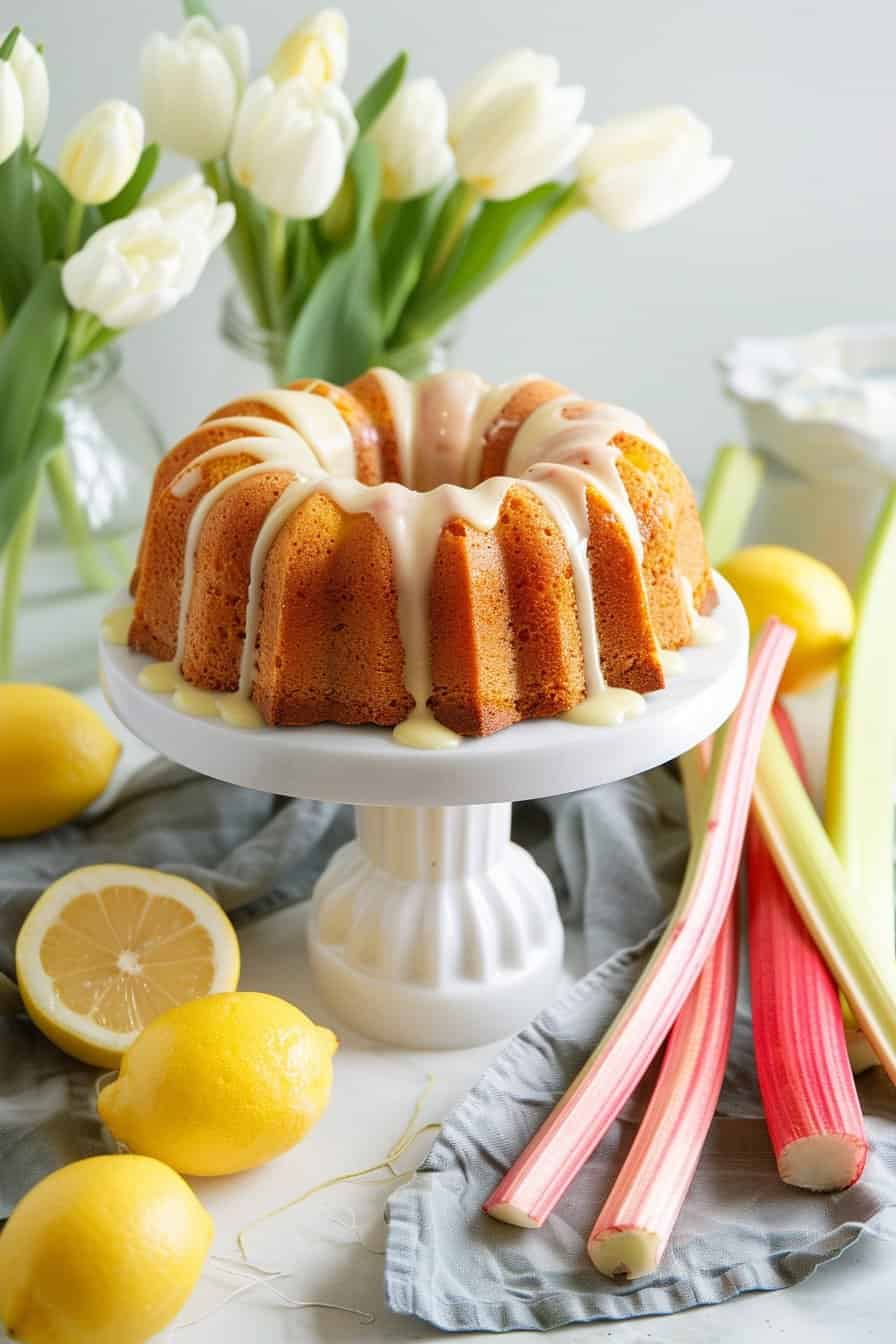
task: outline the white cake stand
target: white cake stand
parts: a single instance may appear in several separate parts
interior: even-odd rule
[[[578,790],[628,777],[675,757],[715,731],[734,709],[743,687],[748,645],[747,623],[741,606],[727,582],[716,576],[721,601],[715,619],[725,636],[718,644],[683,650],[683,668],[664,691],[648,696],[646,714],[616,727],[600,728],[549,720],[521,724],[484,739],[464,741],[458,749],[429,752],[398,746],[388,730],[327,725],[295,729],[237,729],[215,719],[186,717],[166,696],[147,692],[137,680],[148,659],[100,640],[100,671],[105,694],[118,716],[137,736],[173,760],[217,779],[293,797],[353,803],[358,836],[335,855],[315,888],[309,930],[310,961],[321,992],[344,1021],[371,1037],[417,1049],[476,1045],[517,1031],[546,1003],[555,984],[562,958],[562,930],[551,885],[526,851],[510,842],[511,802]]]

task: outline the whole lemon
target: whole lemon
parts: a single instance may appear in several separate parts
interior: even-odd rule
[[[72,694],[51,686],[9,683],[0,686],[0,838],[24,837],[50,828],[76,817],[105,790],[122,749],[97,713]]]
[[[158,1158],[184,1174],[209,1177],[252,1169],[293,1147],[317,1121],[328,1104],[332,1081],[332,1057],[339,1043],[332,1032],[316,1025],[295,1006],[277,997],[255,992],[234,992],[209,996],[179,1005],[152,1021],[124,1054],[118,1079],[100,1091],[98,1112],[113,1136],[133,1151]]]
[[[766,619],[774,615],[795,629],[796,638],[781,681],[781,692],[790,693],[808,689],[835,671],[853,635],[855,623],[854,607],[849,590],[833,569],[806,553],[779,545],[759,545],[736,552],[720,566],[721,573],[731,583],[744,605],[752,636],[756,634]]]
[[[112,1155],[81,1160],[53,1173],[38,1184],[18,1203],[0,1237],[0,1320],[11,1338],[26,1344],[141,1344],[166,1326],[186,1303],[199,1277],[212,1240],[213,1223],[185,1182],[173,1170],[148,1157]]]

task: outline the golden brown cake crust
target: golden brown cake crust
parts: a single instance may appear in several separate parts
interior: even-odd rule
[[[544,500],[522,482],[506,490],[493,528],[485,531],[460,517],[449,519],[438,535],[428,586],[429,653],[432,687],[428,704],[438,722],[463,735],[484,735],[521,720],[562,714],[586,697],[581,621],[572,567],[561,528]],[[267,551],[260,594],[251,697],[267,723],[286,726],[322,722],[394,726],[415,707],[407,686],[393,558],[388,538],[373,513],[347,511],[323,490],[312,490],[287,517]],[[693,493],[679,467],[657,446],[627,432],[613,439],[618,474],[635,515],[643,549],[640,564],[623,522],[597,488],[587,488],[588,557],[601,668],[606,684],[648,693],[665,685],[659,650],[679,647],[691,639],[690,615],[681,575],[690,583],[696,610],[707,613],[717,601]],[[261,432],[227,423],[237,417],[264,417],[288,425],[287,417],[260,397],[243,397],[227,403],[170,451],[158,469],[141,546],[129,643],[135,649],[169,661],[176,653],[188,530],[198,504],[217,483],[260,460],[249,448],[196,462],[206,450]],[[239,687],[253,550],[271,509],[296,475],[274,462],[228,488],[212,506],[199,531],[184,637],[182,674],[192,685],[228,693]],[[398,479],[400,454],[388,395],[373,371],[343,389],[317,379],[295,382],[292,390],[323,396],[335,406],[351,432],[358,480],[369,484]],[[516,433],[535,409],[569,393],[561,384],[540,377],[516,384],[481,435],[481,479],[503,474]]]

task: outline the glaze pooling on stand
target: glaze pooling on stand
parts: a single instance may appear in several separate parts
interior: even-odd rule
[[[627,720],[641,717],[646,709],[646,704],[643,696],[627,689],[606,687],[587,698],[561,716],[567,722],[597,726],[608,726],[617,725]]]
[[[187,714],[219,714],[235,726],[259,726],[261,718],[251,701],[267,557],[282,527],[312,495],[323,494],[346,514],[370,513],[387,538],[392,556],[398,626],[404,652],[404,682],[415,708],[393,733],[402,744],[428,748],[456,746],[459,736],[436,721],[427,704],[433,691],[429,647],[429,578],[444,527],[457,520],[486,533],[496,527],[509,490],[525,487],[541,501],[563,537],[569,556],[582,646],[586,699],[565,716],[578,723],[616,723],[644,711],[644,700],[636,692],[607,687],[603,676],[589,553],[589,496],[597,492],[624,531],[640,567],[644,554],[638,522],[617,468],[618,436],[634,436],[665,452],[665,447],[640,417],[619,407],[564,394],[537,405],[518,425],[502,475],[480,480],[486,433],[502,429],[501,409],[536,376],[492,388],[473,373],[449,372],[412,384],[387,369],[372,370],[391,416],[402,483],[364,484],[357,480],[353,433],[333,401],[309,391],[273,390],[251,397],[252,406],[268,406],[279,421],[258,415],[222,417],[220,423],[245,432],[198,455],[167,487],[176,499],[186,499],[204,480],[204,469],[215,460],[240,455],[254,461],[220,480],[200,498],[188,522],[174,660],[145,668],[140,679],[145,688],[174,693],[174,703]],[[204,526],[214,506],[241,483],[273,469],[294,477],[268,512],[252,547],[238,688],[225,694],[193,688],[181,676],[198,546]],[[693,629],[701,642],[708,642],[711,623],[694,611],[692,590],[686,585]]]
[[[710,646],[720,642],[724,637],[721,627],[710,618],[700,614],[695,607],[692,585],[686,575],[679,575],[681,588],[686,609],[690,618],[692,634],[692,642],[699,646]]]
[[[103,620],[101,628],[101,634],[107,643],[118,646],[126,646],[128,642],[128,634],[134,611],[134,604],[129,605],[110,611]]]

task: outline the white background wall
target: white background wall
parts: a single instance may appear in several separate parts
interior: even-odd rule
[[[486,59],[513,46],[528,45],[557,54],[565,80],[588,86],[587,116],[593,121],[658,102],[684,101],[713,126],[719,151],[734,156],[735,172],[716,196],[663,226],[635,235],[613,235],[588,216],[572,220],[470,311],[455,361],[496,380],[533,369],[549,373],[592,395],[630,405],[653,420],[685,465],[699,473],[718,438],[736,430],[736,418],[718,392],[712,359],[738,336],[795,332],[838,320],[896,317],[896,5],[890,0],[509,0],[342,0],[353,31],[349,87],[357,93],[402,45],[410,50],[414,73],[435,75],[451,91]],[[181,23],[178,0],[6,0],[0,23],[20,22],[45,45],[54,93],[47,150],[53,158],[69,125],[100,97],[136,97],[139,44],[153,27],[171,31]],[[168,437],[180,436],[218,402],[263,380],[217,339],[218,304],[229,279],[225,258],[217,258],[198,293],[172,315],[125,340],[127,376],[153,407]],[[216,0],[220,19],[242,22],[251,34],[254,70],[263,69],[281,36],[306,12],[305,4],[266,0]]]

